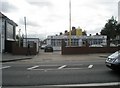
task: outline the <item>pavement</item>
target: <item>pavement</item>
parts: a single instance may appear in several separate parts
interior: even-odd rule
[[[4,62],[2,63],[7,62],[17,61],[22,60],[31,59],[36,55],[25,56],[27,55],[15,55],[8,53],[4,53],[0,55],[0,62]]]
[[[106,59],[109,54],[110,56],[110,53],[104,53],[90,54],[86,54],[72,55],[61,55],[61,51],[47,52],[46,53],[42,50],[40,50],[40,52],[36,55],[28,55],[30,56],[22,55],[14,55],[7,53],[3,53],[5,54],[0,55],[2,58],[1,57],[0,62],[4,62],[2,63],[7,62],[9,62],[23,60],[27,60],[28,61],[37,63],[38,62],[48,62],[53,61],[51,62],[56,61],[74,61],[83,60],[87,60],[102,59]]]
[[[34,59],[31,59],[30,62],[37,62],[35,63],[39,62],[37,63],[42,62],[47,62],[62,61],[79,61],[84,60],[82,61],[86,60],[90,60],[103,59],[105,60],[110,54],[111,53],[103,53],[89,54],[85,54],[71,55],[63,55],[62,56],[61,51],[55,51],[51,53],[52,52],[46,52],[45,54],[45,52],[41,50],[39,54],[34,57]]]

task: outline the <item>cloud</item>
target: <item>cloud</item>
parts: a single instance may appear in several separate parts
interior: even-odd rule
[[[27,24],[28,34],[42,34],[40,33],[44,34],[43,36],[54,34],[58,32],[64,32],[64,30],[69,30],[69,0],[12,0],[14,1],[8,0],[1,0],[3,1],[2,4],[3,8],[1,9],[8,15],[5,15],[9,17],[13,20],[15,20],[21,29],[24,29],[24,16],[28,17],[27,18]],[[118,3],[116,3],[120,0],[71,0],[72,8],[71,6],[72,12],[71,16],[72,22],[72,26],[78,27],[79,26],[84,30],[86,30],[88,34],[93,34],[99,32],[102,28],[108,19],[112,17],[110,16],[114,16],[117,17],[118,7]],[[16,11],[17,9],[17,13]],[[34,35],[36,36],[38,35]]]
[[[5,13],[13,12],[17,11],[18,8],[15,6],[6,1],[7,2],[3,1],[1,2],[2,6],[2,12],[7,12]]]
[[[26,0],[29,4],[38,6],[42,7],[47,6],[47,7],[51,7],[53,4],[47,0]]]
[[[39,39],[44,40],[46,37],[46,33],[42,34],[28,34],[28,36],[26,37],[31,38],[41,38]]]
[[[31,20],[26,19],[28,20],[26,20],[26,25],[34,27],[40,27],[42,26],[37,23]],[[20,17],[19,22],[21,25],[25,25],[24,18],[23,19],[21,18]]]

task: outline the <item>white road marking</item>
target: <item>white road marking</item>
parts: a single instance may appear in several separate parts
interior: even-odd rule
[[[26,69],[29,70],[53,70],[51,69],[45,69],[47,68],[43,69],[45,68],[41,69],[37,67],[48,67],[53,66],[50,68],[57,66],[59,67],[61,65],[38,65],[34,66]],[[57,70],[57,67],[56,68]]]
[[[111,86],[116,86],[120,84],[120,82],[111,82],[109,83],[96,83],[82,84],[75,84],[61,85],[48,85],[46,86],[53,87],[98,87]]]
[[[11,67],[12,66],[3,66],[5,67],[1,67],[0,70],[3,69]]]
[[[89,65],[88,67],[90,70],[93,66],[94,65]]]
[[[63,65],[58,68],[59,69],[61,69],[67,66],[68,65]]]
[[[33,69],[31,70],[39,71],[43,71],[48,72],[46,71],[57,70],[55,69]]]
[[[41,66],[61,66],[59,65],[38,65]]]
[[[34,69],[40,66],[37,65],[29,68],[26,69],[30,70]]]
[[[64,68],[66,70],[73,70],[82,69],[86,69],[86,68],[80,67],[65,67],[68,65],[61,65],[63,66],[57,65],[36,65],[34,66],[26,69],[29,70],[38,70],[45,71],[45,73],[47,69],[47,71],[54,70],[59,70]],[[93,65],[89,65],[87,68],[90,69],[93,68]],[[71,66],[79,66],[84,65],[82,64],[77,65],[79,64],[75,65],[77,64]],[[59,67],[51,68],[53,67],[50,68],[49,66],[54,66],[52,67],[57,66]],[[43,67],[45,67],[43,66],[49,67],[44,69]],[[42,67],[42,68],[38,68],[38,67]]]
[[[86,68],[65,68],[65,70],[75,70],[84,69]]]

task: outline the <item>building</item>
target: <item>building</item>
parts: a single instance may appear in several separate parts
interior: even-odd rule
[[[120,0],[118,3],[118,23],[120,23]]]
[[[30,48],[31,47],[36,47],[36,52],[39,52],[39,46],[40,42],[39,38],[23,38],[23,47],[27,47],[29,43],[30,44]],[[27,44],[26,42],[27,40]],[[34,45],[35,43],[35,46]]]
[[[15,42],[16,40],[16,26],[19,26],[17,24],[6,16],[0,12],[0,44],[1,48],[0,46],[0,52],[11,52],[12,48],[12,42]]]
[[[85,46],[83,45],[87,42],[89,45],[100,44],[105,44],[106,46],[106,41],[107,37],[105,36],[100,35],[88,36],[80,36],[72,35],[71,38],[71,46],[78,47],[80,47]],[[64,35],[60,35],[58,36],[48,36],[47,39],[47,43],[48,45],[52,45],[54,50],[61,50],[61,40],[64,40],[66,42],[66,46],[69,46],[69,36]]]
[[[82,29],[80,27],[76,28],[77,27],[72,27],[71,34],[72,35],[81,36],[82,34]],[[66,30],[64,34],[67,35],[69,35],[69,32]]]

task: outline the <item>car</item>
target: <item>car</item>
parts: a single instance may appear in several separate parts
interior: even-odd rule
[[[106,66],[113,70],[120,70],[120,50],[119,50],[114,53],[108,56],[105,63],[106,63]]]
[[[120,47],[120,44],[117,44],[117,47]]]
[[[46,47],[45,45],[44,52],[53,52],[53,49],[52,45],[47,45]]]
[[[102,45],[94,44],[92,45],[88,46],[90,47],[104,47]]]
[[[43,49],[48,45],[43,44],[41,47],[41,49]]]
[[[111,42],[110,47],[116,47],[116,45],[112,43]]]

